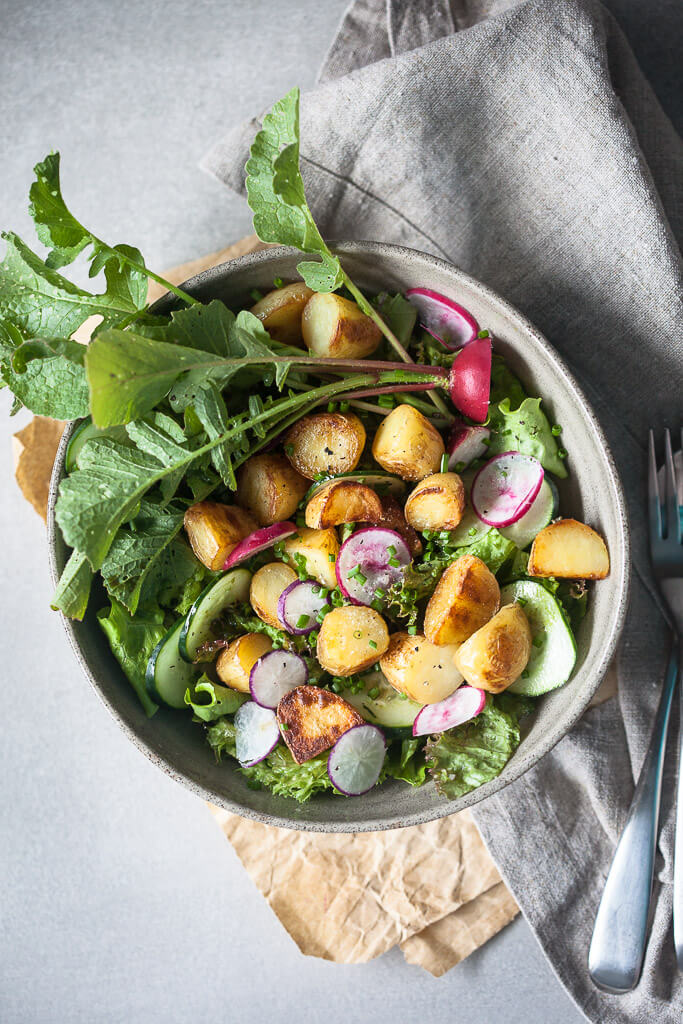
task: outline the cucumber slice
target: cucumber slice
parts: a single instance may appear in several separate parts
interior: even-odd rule
[[[561,686],[570,678],[576,659],[576,643],[567,619],[559,603],[552,594],[539,583],[525,580],[509,584],[501,590],[501,604],[505,605],[517,601],[521,604],[529,622],[533,638],[539,645],[533,645],[524,676],[520,676],[509,688],[510,692],[531,696],[538,696]]]
[[[199,646],[212,637],[212,625],[223,609],[227,606],[248,601],[251,573],[242,568],[236,568],[211,581],[195,601],[182,624],[179,636],[179,649],[181,657],[187,662],[194,662]]]
[[[470,501],[470,494],[471,486],[477,471],[466,471],[460,475],[465,489],[466,505],[462,518],[456,529],[450,532],[450,544],[458,547],[467,546],[481,540],[493,528],[481,520],[475,513]]]
[[[396,496],[402,496],[406,489],[406,482],[396,476],[377,470],[371,470],[364,472],[356,471],[327,477],[322,480],[314,482],[304,497],[303,503],[307,503],[320,488],[334,480],[344,480],[366,484],[380,495],[389,494]]]
[[[104,429],[97,428],[87,416],[75,429],[68,443],[65,456],[65,469],[68,474],[78,468],[78,457],[84,445],[95,438],[105,436],[124,443],[130,443],[125,427],[112,427]]]
[[[381,672],[372,671],[362,678],[366,686],[358,693],[343,692],[343,697],[349,703],[370,723],[393,729],[411,728],[415,718],[423,705],[401,696],[386,680]],[[368,691],[374,692],[376,688],[380,692],[371,698]]]
[[[509,526],[500,528],[499,532],[519,548],[524,549],[531,543],[539,532],[552,521],[557,511],[556,498],[557,492],[545,477],[537,496],[528,511],[516,522]]]
[[[185,694],[187,689],[193,686],[199,675],[199,670],[182,659],[179,651],[178,642],[185,620],[180,619],[159,643],[152,653],[148,662],[145,679],[147,690],[152,699],[178,709],[185,708]]]

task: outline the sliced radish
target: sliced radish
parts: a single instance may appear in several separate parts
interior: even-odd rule
[[[297,687],[306,684],[308,677],[308,670],[304,659],[295,653],[279,649],[268,652],[256,661],[250,672],[249,685],[252,698],[259,705],[264,708],[276,709],[282,697]]]
[[[515,451],[511,451],[494,456],[479,471],[473,481],[470,498],[474,511],[483,522],[494,527],[505,527],[518,521],[531,507],[541,487],[544,477],[544,470],[537,458]]]
[[[417,309],[419,322],[425,330],[451,350],[455,350],[477,338],[479,326],[473,316],[463,307],[440,293],[424,288],[415,288],[406,291],[405,296]]]
[[[460,351],[453,363],[450,376],[449,389],[452,402],[458,410],[471,419],[481,423],[486,419],[489,401],[492,359],[492,340],[488,337],[474,340]]]
[[[278,601],[277,612],[279,619],[286,630],[295,635],[305,635],[318,628],[320,624],[317,617],[322,609],[329,604],[327,596],[323,596],[324,590],[321,584],[312,580],[301,581],[297,580],[287,586],[280,596]]]
[[[486,692],[467,685],[462,685],[450,696],[437,703],[425,705],[415,718],[413,725],[413,736],[431,735],[440,733],[460,725],[478,715],[484,708],[486,701]]]
[[[236,757],[243,766],[249,767],[263,760],[275,747],[281,738],[276,715],[273,710],[261,706],[253,701],[247,701],[237,711],[234,719],[236,747]]]
[[[386,741],[381,731],[373,725],[363,724],[351,728],[340,737],[331,750],[328,758],[327,773],[334,787],[344,795],[359,796],[371,789],[377,782],[383,765],[386,751]]]
[[[336,576],[341,591],[352,603],[370,606],[374,600],[381,599],[391,585],[401,581],[404,570],[411,560],[410,550],[404,538],[396,531],[380,527],[368,527],[355,532],[343,543],[336,561]]]
[[[223,566],[223,570],[229,569],[239,563],[272,546],[279,541],[288,538],[297,532],[297,527],[292,522],[278,522],[255,531],[236,545],[227,557]]]
[[[452,472],[459,463],[465,468],[476,459],[483,457],[487,451],[487,442],[490,437],[491,430],[485,426],[475,425],[469,425],[461,420],[455,422],[452,426],[447,446],[448,462],[448,469]]]

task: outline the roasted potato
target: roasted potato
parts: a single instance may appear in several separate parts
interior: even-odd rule
[[[251,308],[251,312],[261,320],[264,327],[275,341],[290,345],[300,345],[302,341],[302,316],[304,308],[314,293],[304,282],[295,282],[269,292]]]
[[[272,649],[272,643],[269,637],[260,633],[249,633],[235,639],[228,647],[221,651],[217,659],[215,667],[221,682],[232,689],[245,693],[250,693],[249,680],[251,670],[256,661],[266,653]]]
[[[285,454],[296,471],[310,480],[314,480],[319,474],[331,474],[336,475],[354,470],[361,456],[366,440],[366,432],[359,418],[351,413],[319,413],[305,416],[293,425],[285,436]]]
[[[375,351],[381,340],[381,332],[374,322],[362,312],[356,303],[333,293],[316,293],[310,299],[304,309],[301,322],[302,335],[305,343],[310,352],[319,357],[353,359],[361,359]]]
[[[392,410],[381,422],[376,432],[372,447],[372,454],[376,461],[386,470],[410,481],[418,481],[429,475],[438,471],[445,448],[443,440],[436,429],[424,415],[410,405],[402,404]]]
[[[437,645],[462,643],[489,621],[500,607],[500,590],[496,579],[482,560],[472,555],[462,555],[446,569],[435,589],[426,609],[424,621],[424,632],[430,642]]]
[[[283,625],[279,618],[277,609],[279,597],[286,588],[298,578],[297,573],[287,564],[280,562],[272,562],[261,567],[251,579],[249,599],[252,607],[260,619],[270,625],[282,629]]]
[[[520,605],[514,603],[505,606],[481,628],[473,634],[460,646],[455,655],[455,665],[470,685],[494,693],[502,692],[519,677],[528,663],[531,650],[532,635],[529,623]]]
[[[530,576],[598,580],[608,576],[610,568],[609,554],[605,542],[598,533],[586,525],[573,519],[560,519],[546,527],[538,533],[532,544],[527,571]]]
[[[404,511],[407,522],[417,530],[451,530],[456,528],[461,520],[465,509],[466,499],[464,485],[457,473],[448,472],[430,475],[421,481],[410,494],[405,504]]]
[[[305,513],[305,524],[311,528],[322,529],[339,525],[349,522],[376,521],[382,518],[382,506],[379,496],[368,486],[355,481],[338,479],[323,485],[307,503]]]
[[[365,670],[377,662],[387,649],[389,642],[389,635],[385,621],[375,610],[364,606],[344,606],[332,610],[323,619],[317,642],[317,657],[322,667],[332,675],[345,677]]]
[[[341,697],[334,693],[313,685],[303,685],[292,690],[279,701],[277,716],[282,735],[295,761],[301,764],[333,746],[340,736],[354,726],[363,724],[364,720],[358,712]]]
[[[393,530],[403,537],[409,548],[411,557],[415,558],[422,550],[423,545],[417,533],[406,521],[402,507],[393,495],[387,494],[380,497],[382,510],[380,518],[364,521],[367,525],[380,526]]]
[[[292,564],[297,568],[297,560],[294,556],[299,555],[305,559],[305,567],[308,574],[327,588],[334,588],[337,584],[335,569],[335,565],[340,546],[335,530],[331,528],[320,530],[305,528],[299,528],[296,534],[290,537],[285,541],[284,548],[285,554],[292,560]]]
[[[258,524],[250,513],[239,507],[226,505],[212,501],[202,501],[188,508],[184,516],[184,526],[189,542],[196,557],[208,568],[213,571],[221,570],[226,558],[238,543],[258,528]]]
[[[296,471],[285,456],[281,454],[257,454],[248,459],[239,471],[236,498],[238,504],[253,514],[259,525],[264,526],[288,519],[294,514],[310,483]]]
[[[423,636],[399,632],[391,636],[388,649],[380,661],[381,670],[389,683],[397,690],[419,704],[435,703],[444,699],[454,692],[463,681],[463,677],[452,661],[459,645],[436,646]]]

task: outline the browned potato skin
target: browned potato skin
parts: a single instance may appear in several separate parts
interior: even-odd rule
[[[361,359],[375,351],[381,340],[382,335],[375,323],[363,313],[355,302],[331,293],[316,293],[310,299],[304,309],[301,324],[303,339],[310,352],[319,357],[330,358]]]
[[[363,606],[345,606],[331,610],[323,619],[318,638],[316,651],[318,660],[322,667],[333,675],[345,677],[364,670],[376,663],[388,648],[389,642],[389,634],[383,618],[373,609]],[[375,647],[370,647],[369,640],[375,641]]]
[[[184,528],[193,551],[199,561],[212,571],[221,570],[227,557],[237,544],[258,528],[258,524],[251,514],[238,506],[230,506],[211,501],[202,501],[188,508],[184,517]]]
[[[215,665],[218,676],[225,685],[240,692],[250,693],[249,680],[251,669],[257,660],[272,649],[272,643],[270,638],[260,633],[249,633],[237,638],[226,648],[220,652]]]
[[[362,716],[339,695],[316,686],[304,685],[292,690],[282,698],[278,706],[277,715],[283,737],[295,761],[301,764],[333,746],[340,736],[354,726],[364,724]]]
[[[451,530],[456,528],[461,520],[465,509],[466,501],[465,489],[461,478],[454,472],[431,474],[421,481],[408,497],[404,510],[407,522],[417,530]]]
[[[384,469],[409,481],[418,481],[438,471],[445,448],[443,440],[437,430],[421,412],[406,404],[401,404],[391,411],[382,421],[376,432],[372,447],[373,457]]]
[[[520,605],[514,603],[505,606],[485,625],[471,636],[457,651],[454,660],[456,666],[471,686],[494,693],[502,692],[519,677],[526,666],[530,657],[532,636],[528,621]]]
[[[304,282],[295,282],[269,292],[251,308],[251,312],[261,320],[265,328],[274,340],[283,344],[301,345],[302,341],[301,321],[304,308],[314,293]]]
[[[239,472],[236,496],[238,504],[253,514],[259,525],[264,526],[289,519],[294,513],[309,486],[308,481],[295,470],[283,454],[257,454],[246,461]]]
[[[366,441],[366,432],[360,419],[353,413],[319,413],[305,416],[292,426],[285,437],[285,452],[291,464],[298,473],[310,480],[314,480],[318,474],[339,474],[353,471],[358,464]]]
[[[260,619],[268,624],[277,628],[284,628],[277,614],[278,600],[283,591],[298,578],[296,572],[287,564],[280,562],[273,562],[261,567],[252,577],[249,596],[252,607]]]
[[[527,571],[531,576],[599,580],[607,577],[610,570],[609,554],[603,538],[589,526],[573,519],[561,519],[550,524],[538,533],[532,545]]]
[[[305,521],[308,528],[322,529],[339,525],[349,522],[372,521],[382,517],[382,506],[379,496],[368,486],[350,480],[333,480],[321,487],[308,502],[305,511]]]
[[[453,661],[458,645],[435,646],[424,635],[399,632],[391,635],[389,647],[380,661],[380,667],[387,681],[399,692],[420,704],[436,703],[444,699],[456,690],[463,680]]]
[[[435,589],[426,609],[424,621],[424,633],[428,640],[437,645],[462,643],[489,621],[500,607],[500,590],[497,580],[482,560],[472,555],[463,555],[446,569]]]
[[[284,547],[285,554],[291,558],[297,553],[306,559],[306,568],[309,576],[313,577],[324,586],[333,589],[337,584],[335,569],[335,563],[340,547],[336,532],[333,527],[323,530],[316,530],[304,527],[297,529],[297,534],[286,539]]]
[[[368,525],[379,526],[394,530],[406,541],[412,557],[414,558],[421,553],[423,546],[418,534],[406,521],[402,507],[393,495],[387,494],[380,497],[382,509],[381,516],[376,519],[361,521]]]

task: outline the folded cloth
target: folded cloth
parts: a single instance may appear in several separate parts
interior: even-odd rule
[[[679,243],[683,230],[683,147],[610,14],[594,0],[530,0],[512,5],[502,0],[359,0],[349,9],[326,60],[318,88],[302,100],[303,169],[310,206],[326,237],[373,239],[401,243],[442,256],[500,292],[530,317],[559,349],[589,395],[609,439],[629,498],[633,537],[633,597],[619,662],[619,698],[595,709],[531,772],[473,810],[484,839],[559,977],[584,1013],[595,1021],[680,1022],[683,1010],[683,981],[675,968],[671,929],[674,757],[664,787],[660,852],[656,867],[653,926],[641,984],[633,993],[617,998],[594,989],[585,968],[592,925],[616,838],[620,832],[646,748],[663,672],[668,640],[651,581],[647,554],[643,494],[646,428],[679,425],[683,376],[683,295]],[[232,188],[243,192],[243,168],[257,120],[232,131],[206,157],[203,166]]]

